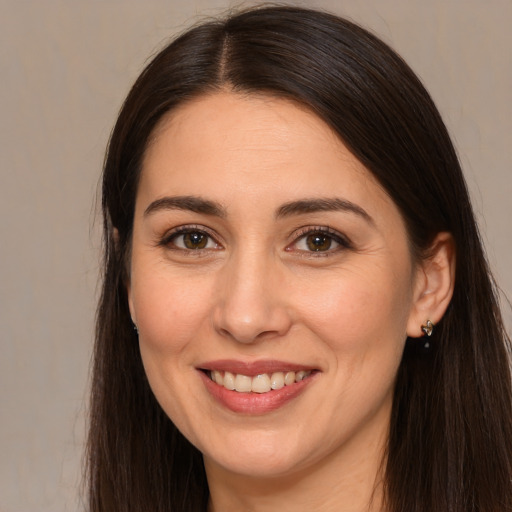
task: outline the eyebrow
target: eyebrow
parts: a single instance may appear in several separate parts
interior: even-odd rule
[[[375,225],[375,221],[364,209],[352,202],[341,198],[314,198],[310,199],[305,199],[286,203],[279,208],[276,213],[276,218],[286,217],[295,215],[327,211],[339,211],[352,213],[362,218],[371,225]]]
[[[279,207],[275,214],[276,218],[281,218],[296,215],[327,211],[339,211],[352,213],[358,215],[371,225],[375,225],[373,218],[361,207],[350,201],[339,198],[313,198],[288,202]],[[144,218],[159,211],[176,210],[181,210],[223,218],[227,216],[225,208],[220,203],[195,196],[166,196],[152,202],[144,211]]]
[[[169,197],[163,197],[152,202],[144,211],[144,218],[159,211],[174,210],[183,210],[201,214],[220,217],[224,218],[226,215],[226,211],[219,203],[194,196],[173,196]]]

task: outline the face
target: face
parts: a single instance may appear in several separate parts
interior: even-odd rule
[[[140,347],[145,370],[157,400],[182,433],[204,454],[207,471],[217,467],[237,474],[266,476],[287,475],[322,464],[339,465],[355,454],[374,452],[387,433],[394,381],[406,337],[407,322],[413,307],[415,272],[401,215],[390,198],[322,120],[292,102],[268,97],[219,93],[194,100],[171,113],[159,126],[145,156],[136,203],[129,294],[130,310],[139,330]]]

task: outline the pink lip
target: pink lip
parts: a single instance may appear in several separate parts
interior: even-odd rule
[[[211,380],[204,370],[211,370],[228,371],[232,373],[239,373],[244,375],[253,376],[264,373],[271,373],[275,371],[296,371],[303,370],[307,371],[314,368],[278,361],[263,361],[247,363],[233,360],[220,360],[200,365],[199,374],[207,390],[214,399],[223,406],[234,412],[255,415],[269,413],[282,407],[302,394],[307,387],[314,382],[319,372],[313,372],[310,376],[303,380],[277,390],[272,390],[266,393],[245,393],[229,390]]]
[[[302,370],[307,371],[316,369],[314,367],[288,362],[276,360],[264,360],[247,362],[236,360],[227,359],[225,360],[217,360],[203,363],[197,366],[201,370],[210,370],[227,371],[236,374],[241,374],[253,377],[265,373],[271,373],[280,371],[284,372],[291,371],[298,371]]]

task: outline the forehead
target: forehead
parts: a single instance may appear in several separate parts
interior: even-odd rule
[[[250,166],[242,163],[249,156],[258,157],[260,165],[266,164],[283,167],[291,162],[296,168],[301,156],[312,156],[312,151],[321,166],[322,160],[335,156],[346,164],[370,177],[369,173],[359,161],[351,155],[337,136],[320,118],[298,103],[262,95],[245,95],[223,92],[199,97],[182,105],[165,116],[156,128],[146,150],[143,162],[143,171],[153,170],[166,159],[166,165],[174,167],[173,162],[180,158],[180,165],[186,164],[184,157],[189,157],[192,165],[205,159],[213,171],[215,163],[225,158],[230,160],[233,166],[238,163],[238,171],[243,172]]]
[[[185,103],[169,113],[157,126],[146,151],[146,158],[151,156],[170,142],[184,150],[186,145],[194,146],[194,157],[198,158],[207,153],[209,157],[214,153],[219,155],[223,151],[230,152],[232,157],[237,154],[247,154],[260,152],[260,157],[266,153],[270,160],[283,157],[292,150],[301,153],[311,148],[332,152],[336,150],[341,158],[346,152],[337,135],[317,116],[304,106],[296,102],[260,94],[244,94],[220,92],[209,95],[205,95]]]
[[[175,109],[162,120],[155,131],[144,158],[139,193],[149,201],[164,195],[192,194],[213,196],[221,202],[242,202],[261,208],[270,198],[282,202],[316,196],[350,195],[350,201],[371,203],[376,209],[380,204],[395,207],[390,199],[371,174],[350,152],[331,128],[321,119],[306,108],[292,101],[261,95],[245,95],[223,92],[197,98]]]

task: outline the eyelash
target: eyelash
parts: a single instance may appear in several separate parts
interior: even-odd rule
[[[168,233],[159,241],[158,245],[172,250],[181,251],[186,254],[197,255],[203,254],[207,251],[218,250],[222,248],[222,247],[215,239],[208,229],[202,226],[187,225],[185,226],[181,226]],[[207,237],[206,245],[212,240],[215,244],[215,248],[208,247],[192,249],[177,246],[175,242],[178,237],[188,235],[197,234]]]
[[[351,249],[352,245],[348,238],[337,231],[325,226],[309,226],[300,229],[293,233],[294,241],[285,249],[288,251],[293,251],[292,247],[296,246],[302,240],[306,240],[308,236],[319,235],[328,238],[331,242],[333,241],[339,246],[334,248],[328,247],[327,250],[322,251],[304,250],[300,250],[308,257],[326,257],[332,255],[332,254],[345,249]]]
[[[325,257],[344,249],[351,249],[352,245],[348,238],[340,233],[326,226],[310,226],[301,228],[291,235],[295,240],[284,249],[289,252],[297,250],[303,253],[309,257]],[[187,254],[199,255],[209,251],[222,249],[222,245],[218,242],[210,231],[203,226],[189,225],[177,227],[162,238],[157,244],[172,250],[181,251]],[[197,234],[207,237],[206,244],[209,244],[211,240],[215,243],[215,247],[202,247],[193,249],[184,247],[180,247],[176,245],[176,238],[187,235]],[[319,235],[329,239],[329,247],[325,250],[320,250],[316,251],[312,250],[295,249],[299,242],[313,235]],[[338,247],[332,248],[330,247],[332,241],[336,243]]]

